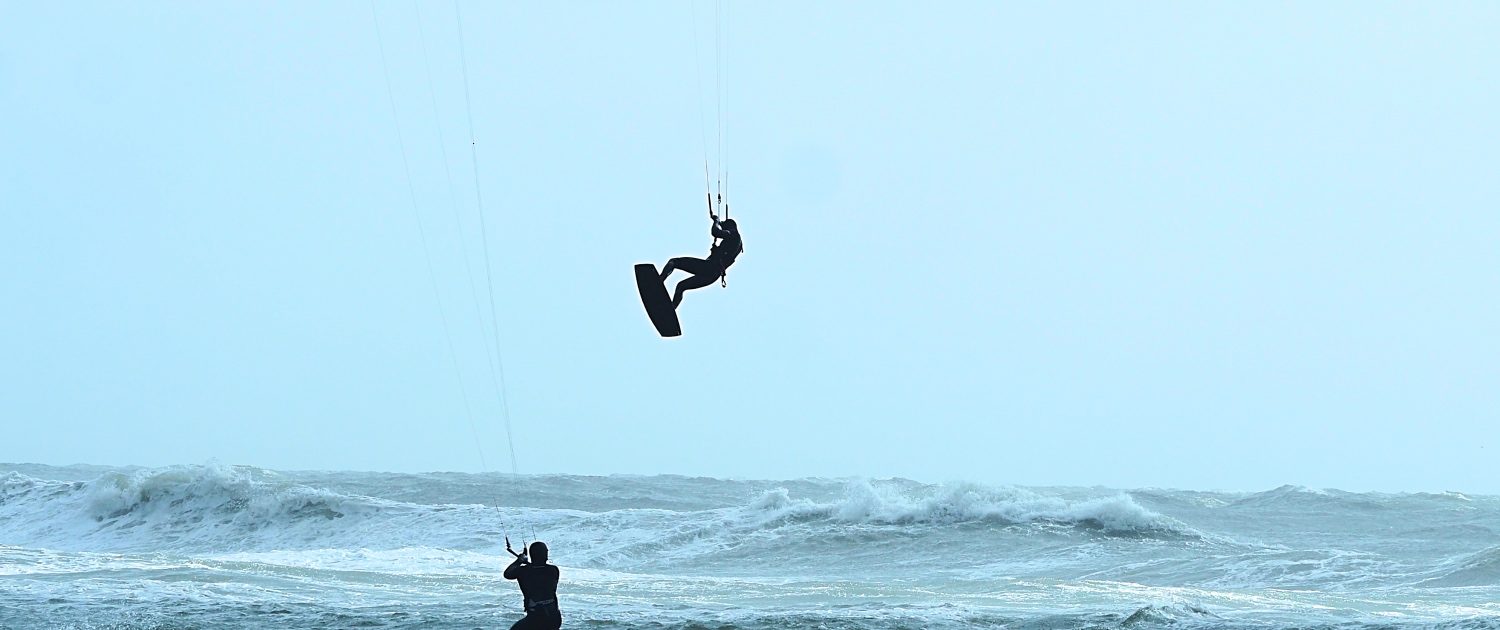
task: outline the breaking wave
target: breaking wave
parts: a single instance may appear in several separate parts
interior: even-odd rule
[[[292,546],[312,542],[332,531],[343,530],[384,510],[399,509],[398,505],[376,499],[343,495],[274,479],[276,474],[248,468],[210,465],[106,473],[91,481],[79,482],[43,480],[12,472],[0,482],[0,525],[19,540],[6,541],[65,549],[240,549],[268,545]]]
[[[964,483],[936,487],[916,495],[897,489],[861,481],[848,484],[844,497],[829,503],[807,499],[794,499],[786,489],[780,488],[766,492],[749,506],[767,523],[821,519],[842,522],[893,525],[947,525],[988,522],[1003,525],[1040,524],[1066,525],[1115,535],[1152,536],[1194,535],[1191,529],[1181,523],[1142,507],[1128,494],[1078,500],[1070,500],[1022,489],[996,488]]]

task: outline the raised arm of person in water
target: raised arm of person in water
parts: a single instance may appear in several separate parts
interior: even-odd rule
[[[505,579],[512,580],[518,579],[520,575],[520,569],[528,565],[527,556],[525,551],[515,555],[515,559],[504,571],[503,576]]]

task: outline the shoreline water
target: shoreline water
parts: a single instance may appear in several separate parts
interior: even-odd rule
[[[560,593],[568,627],[632,628],[1303,627],[1500,628],[1500,498],[1481,495],[1356,493],[1283,487],[1257,493],[1009,487],[967,483],[926,484],[908,480],[819,479],[752,481],[681,477],[283,472],[241,466],[103,467],[0,464],[0,628],[506,627],[518,617],[516,586],[501,579],[503,537],[546,539],[564,573]]]

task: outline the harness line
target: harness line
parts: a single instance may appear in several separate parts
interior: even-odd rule
[[[439,315],[449,356],[469,424],[476,437],[476,444],[482,464],[487,466],[482,444],[477,440],[477,427],[453,340],[447,312],[442,300],[432,260],[431,251],[415,190],[405,145],[404,135],[401,131],[383,38],[375,3],[371,0],[370,5],[375,28],[385,84],[398,146],[401,158],[412,215],[417,226],[426,265],[427,274]]]
[[[395,97],[383,32],[375,2],[371,0],[370,5],[378,43],[382,71],[413,216],[416,222],[430,283],[439,314],[450,359],[483,471],[489,472],[488,459],[480,435],[457,353],[447,309],[443,302],[435,270],[426,226],[422,218]],[[519,475],[504,370],[490,252],[473,127],[472,108],[463,38],[462,14],[456,0],[454,6],[457,21],[464,86],[478,214],[485,259],[485,276],[490,312],[489,336],[494,343],[486,345],[485,355],[490,369],[490,379],[504,419],[512,476]],[[423,66],[449,200],[449,205],[462,242],[465,226],[459,209],[438,108],[420,3],[414,1]],[[472,265],[466,252],[460,251],[476,319],[482,331],[485,325]],[[500,521],[502,532],[508,541],[508,524],[502,514]],[[490,496],[497,509],[502,505],[491,487]],[[535,539],[535,525],[530,528]]]
[[[465,230],[459,210],[456,194],[446,150],[446,142],[441,123],[432,76],[430,60],[420,2],[413,1],[413,6],[416,12],[419,38],[423,60],[423,64],[438,142],[445,181],[453,217],[460,234]],[[472,267],[468,256],[465,252],[461,257],[464,264],[465,274],[470,290],[475,317],[481,328],[484,324]],[[469,418],[471,431],[480,455],[481,464],[484,471],[488,472],[489,468],[483,445],[473,416]],[[486,355],[491,371],[495,370],[495,360],[487,348]]]

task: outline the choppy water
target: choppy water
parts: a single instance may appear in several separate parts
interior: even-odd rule
[[[546,539],[564,575],[559,592],[568,628],[1282,628],[1500,628],[1500,498],[1455,494],[1360,494],[1289,487],[1254,493],[930,485],[903,480],[738,481],[680,477],[605,477],[271,471],[245,467],[189,466],[153,469],[0,465],[0,628],[505,628],[518,617],[519,593],[498,575],[508,558],[500,548],[502,533]]]

